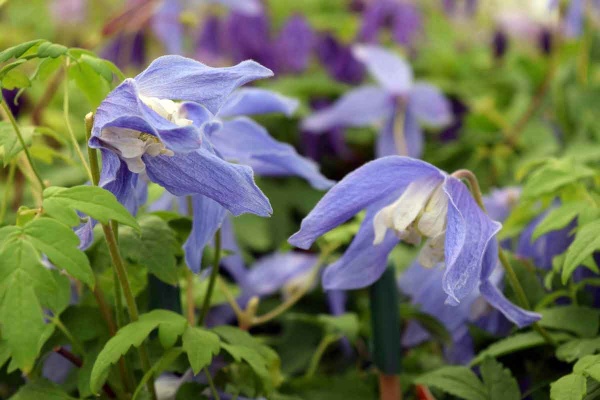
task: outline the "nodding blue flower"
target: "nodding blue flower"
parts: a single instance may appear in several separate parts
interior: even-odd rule
[[[449,102],[435,86],[422,82],[414,82],[410,66],[399,56],[380,47],[359,45],[354,48],[354,55],[364,63],[378,85],[361,86],[347,93],[329,108],[316,112],[304,120],[303,127],[309,131],[322,132],[337,126],[351,127],[379,125],[380,130],[377,142],[376,152],[378,157],[396,154],[418,157],[422,154],[423,138],[420,124],[424,123],[432,126],[441,127],[451,123],[452,116]]]
[[[408,46],[412,45],[422,30],[422,19],[419,9],[413,4],[406,1],[390,0],[377,0],[369,3],[363,14],[362,25],[358,37],[359,42],[377,43],[379,34],[382,29],[387,27],[390,29],[392,37],[398,44]]]
[[[330,188],[334,183],[321,174],[316,163],[299,155],[291,145],[279,142],[272,138],[265,129],[246,116],[269,113],[281,113],[291,115],[299,103],[295,100],[266,90],[254,88],[244,88],[236,91],[221,104],[213,115],[208,108],[196,102],[184,102],[179,107],[177,117],[192,122],[189,126],[204,133],[202,148],[209,149],[216,158],[226,165],[237,168],[250,169],[259,176],[297,176],[306,180],[314,187],[322,190]],[[187,264],[193,271],[198,272],[203,249],[228,216],[228,210],[234,213],[231,208],[217,197],[206,191],[192,193],[193,219],[192,231],[184,247]],[[171,190],[173,183],[156,182],[163,185],[172,195],[184,195]],[[222,179],[223,188],[227,187],[226,177],[215,176],[214,179]],[[155,173],[150,171],[147,166],[147,175],[154,181]],[[230,190],[231,194],[240,189],[234,186]]]
[[[212,121],[212,114],[219,112],[235,89],[250,81],[271,76],[270,70],[252,61],[247,61],[229,68],[212,68],[193,60],[178,56],[165,56],[157,59],[144,71],[133,79],[127,79],[109,94],[97,109],[89,145],[101,149],[103,167],[99,184],[112,192],[124,204],[130,204],[135,198],[138,175],[144,171],[150,180],[162,186],[175,196],[202,195],[237,215],[248,212],[267,217],[272,211],[268,200],[254,183],[252,169],[247,166],[231,164],[220,157],[205,138],[208,132],[216,126]],[[187,101],[188,107],[193,104],[196,110],[193,116],[188,116],[180,100]]]
[[[400,240],[416,245],[426,238],[419,255],[419,262],[425,266],[432,267],[443,262],[445,267],[442,285],[448,305],[457,305],[478,289],[490,304],[520,326],[525,325],[539,319],[539,315],[522,310],[508,301],[504,296],[489,280],[498,260],[497,255],[498,247],[496,236],[502,225],[494,221],[479,208],[465,184],[456,178],[423,161],[401,156],[389,156],[368,163],[348,175],[328,192],[302,222],[300,230],[288,240],[292,244],[306,250],[320,236],[348,220],[362,210],[366,210],[366,215],[356,236],[342,257],[326,269],[323,276],[324,289],[355,289],[370,285],[381,276],[387,265],[388,255]]]
[[[365,66],[359,61],[358,61],[352,53],[351,47],[340,42],[332,34],[326,33],[320,35],[317,39],[315,49],[321,63],[331,77],[338,81],[351,84],[357,84],[363,80],[365,73]]]

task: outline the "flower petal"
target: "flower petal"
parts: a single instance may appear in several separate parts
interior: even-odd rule
[[[411,112],[408,109],[404,115],[402,127],[398,128],[398,115],[396,114],[390,116],[383,124],[376,142],[376,153],[377,157],[382,157],[390,155],[408,155],[409,157],[418,158],[422,155],[423,143],[423,133],[418,123]]]
[[[492,306],[503,314],[507,318],[521,328],[529,325],[541,319],[541,315],[537,313],[525,310],[518,307],[509,301],[493,284],[486,280],[487,281],[482,282],[479,288],[482,295]]]
[[[296,277],[309,272],[316,264],[319,257],[311,254],[296,252],[290,252],[288,253],[275,253],[264,257],[258,260],[250,270],[243,289],[253,295],[264,296],[275,293]]]
[[[443,289],[449,296],[448,301],[454,304],[458,303],[476,289],[481,275],[484,261],[489,258],[484,257],[489,245],[501,227],[500,223],[492,220],[479,208],[466,186],[456,178],[448,177],[444,185],[444,190],[449,198],[446,236],[445,245],[445,257],[446,269],[443,281]]]
[[[418,120],[432,126],[441,127],[449,124],[452,120],[452,115],[451,106],[449,101],[438,88],[433,85],[421,82],[417,82],[411,89],[409,97],[408,108]]]
[[[183,247],[185,254],[185,258],[188,268],[197,274],[200,270],[202,255],[205,247],[212,239],[217,231],[220,227],[227,215],[227,210],[215,201],[205,196],[199,195],[194,195],[192,199],[193,216],[192,227],[190,234]]]
[[[321,235],[346,221],[363,209],[391,193],[399,196],[409,183],[417,179],[424,178],[430,175],[444,177],[443,172],[432,165],[422,161],[406,157],[390,156],[371,161],[348,175],[328,192],[302,222],[300,231],[293,235],[288,241],[295,246],[306,249]]]
[[[224,123],[222,129],[211,136],[211,140],[214,147],[224,159],[241,164],[250,165],[256,174],[264,176],[298,176],[304,178],[314,187],[318,189],[328,189],[333,185],[333,181],[327,179],[319,172],[317,164],[311,160],[299,155],[293,147],[286,143],[279,142],[272,138],[264,128],[248,118],[241,117]]]
[[[231,95],[220,110],[218,116],[223,118],[235,116],[274,113],[283,113],[288,116],[292,115],[299,104],[298,100],[288,97],[279,94],[268,90],[255,88],[244,88],[238,90]]]
[[[347,289],[356,289],[368,286],[381,277],[388,264],[388,255],[400,240],[389,230],[379,244],[373,245],[375,234],[373,226],[373,219],[377,211],[395,197],[397,193],[392,193],[371,206],[355,237],[342,257],[325,269],[322,280],[323,288],[327,290]]]
[[[268,200],[254,182],[252,170],[247,166],[231,164],[220,158],[209,150],[204,147],[198,151],[186,154],[176,154],[172,156],[143,156],[148,176],[151,180],[163,186],[173,194],[179,196],[201,194],[213,199],[235,215],[246,213],[252,213],[262,216],[267,216],[273,211]]]
[[[212,113],[216,113],[235,89],[251,81],[269,77],[273,75],[272,71],[253,61],[244,61],[232,67],[220,68],[212,68],[192,59],[174,55],[160,57],[151,63],[149,67],[135,78],[140,94],[150,97],[155,97],[163,99],[194,101],[203,105]]]
[[[260,0],[207,0],[208,3],[213,3],[220,4],[228,8],[233,11],[241,13],[245,15],[256,15],[260,14],[263,9]]]
[[[372,45],[356,45],[353,50],[355,57],[365,64],[370,73],[377,82],[387,91],[397,95],[406,95],[412,86],[413,74],[410,65],[400,56],[381,47]]]
[[[340,126],[349,127],[364,126],[377,122],[382,119],[392,111],[393,103],[388,93],[382,89],[375,86],[363,86],[348,92],[344,95],[330,107],[324,109],[316,112],[308,117],[303,122],[303,129],[318,132],[322,132],[332,128]]]

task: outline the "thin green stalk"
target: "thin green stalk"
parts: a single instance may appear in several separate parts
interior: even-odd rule
[[[323,356],[327,348],[341,338],[340,335],[332,334],[328,334],[323,337],[315,351],[310,361],[309,366],[304,376],[305,380],[313,377],[317,370],[321,359]]]
[[[206,367],[203,370],[207,379],[207,381],[209,384],[210,389],[212,393],[214,400],[220,400],[220,397],[217,391],[209,371]]]
[[[21,145],[35,177],[39,183],[42,190],[46,187],[34,164],[30,153],[28,147],[27,147],[19,127],[11,111],[1,93],[0,94],[0,103],[2,107],[9,119],[12,125],[16,135]]]
[[[109,224],[102,224],[104,234],[114,268],[118,277],[127,305],[131,321],[136,321],[140,318],[135,298],[132,292],[124,262],[120,254],[115,233]],[[143,371],[147,373],[151,367],[149,358],[145,344],[143,342],[138,349],[139,354]],[[95,149],[90,149],[88,145],[90,160],[91,170],[96,171],[96,175],[92,173],[92,178],[96,185],[99,178],[99,167]],[[157,399],[153,376],[151,376],[147,383],[148,390],[153,400]],[[93,123],[93,115],[88,114],[86,117],[86,136],[88,139],[91,135],[91,130]]]
[[[221,255],[221,233],[219,228],[216,233],[214,238],[215,246],[214,252],[214,257],[211,274],[209,280],[208,287],[198,319],[198,323],[201,327],[210,307],[210,303],[216,280],[217,280]]]
[[[86,145],[88,152],[88,157],[92,179],[93,185],[98,186],[100,176],[99,167],[97,160],[97,154],[96,150]],[[85,119],[86,133],[86,140],[89,141],[94,121],[94,114],[90,112],[86,115]]]
[[[17,166],[15,161],[11,161],[5,187],[5,191],[2,199],[2,203],[0,207],[0,226],[4,221],[4,220],[8,206],[8,201],[10,192],[9,188],[12,188],[15,174]]]
[[[69,135],[72,141],[73,146],[91,182],[93,180],[93,176],[89,166],[79,146],[79,144],[76,138],[70,122],[69,109],[69,99],[68,80],[65,80],[64,86],[63,105],[63,112],[65,121]],[[69,59],[67,58],[65,62],[65,74],[66,76],[69,66]]]
[[[79,341],[60,320],[58,317],[53,317],[52,321],[56,326],[67,338],[71,343],[73,345],[73,349],[78,353],[83,356],[85,353],[84,346]]]

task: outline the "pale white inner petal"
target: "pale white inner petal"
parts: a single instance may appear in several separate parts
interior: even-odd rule
[[[412,182],[397,200],[380,210],[375,216],[373,221],[374,233],[374,245],[380,244],[385,237],[387,230],[391,228],[397,237],[409,244],[419,245],[423,237],[428,238],[419,255],[419,262],[425,267],[432,267],[444,260],[444,247],[446,228],[446,222],[448,210],[448,198],[443,189],[443,181],[438,175]]]
[[[175,102],[169,99],[161,99],[154,97],[150,97],[139,95],[140,99],[150,108],[162,117],[175,124],[179,126],[187,126],[193,123],[191,120],[181,117],[180,114],[181,104]]]
[[[152,156],[165,155],[170,156],[174,155],[173,151],[166,149],[163,143],[155,136],[130,129],[114,127],[103,129],[101,137],[105,144],[113,149],[126,163],[130,171],[134,173],[142,173],[145,169],[145,165],[141,157],[146,153]]]

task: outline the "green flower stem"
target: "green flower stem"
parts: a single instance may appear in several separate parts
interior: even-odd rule
[[[531,310],[531,306],[527,298],[524,290],[519,281],[517,276],[508,259],[500,246],[498,246],[498,257],[505,271],[507,277],[516,295],[521,307],[527,310]],[[471,192],[475,200],[481,209],[486,212],[480,187],[477,178],[471,171],[464,169],[453,172],[452,176],[458,179],[463,179],[468,182]],[[556,344],[553,339],[543,327],[537,322],[533,324],[533,328],[545,339],[548,344],[555,346]]]
[[[13,187],[13,183],[17,165],[15,161],[12,161],[10,164],[7,178],[6,183],[6,189],[2,198],[2,203],[0,207],[0,225],[3,224],[6,213],[8,206],[9,195],[11,191],[9,188]]]
[[[92,173],[88,164],[81,150],[78,142],[73,130],[70,122],[69,109],[69,99],[68,80],[65,80],[64,86],[63,105],[63,112],[65,121],[69,135],[72,141],[73,146],[89,178],[91,182],[93,179]],[[66,76],[69,66],[69,59],[67,58],[65,62],[65,74]]]
[[[116,273],[126,301],[131,321],[136,321],[140,318],[135,298],[131,289],[126,269],[119,250],[115,233],[109,224],[102,224],[104,234],[114,268]],[[91,167],[93,183],[97,186],[99,179],[99,168],[96,150],[92,149],[88,146],[89,161]],[[148,354],[145,343],[142,343],[138,349],[139,354],[143,371],[147,373],[151,368],[150,360]],[[152,399],[157,400],[153,374],[147,382],[147,387]],[[88,140],[91,135],[91,129],[93,125],[93,114],[86,115],[86,136]]]
[[[28,147],[27,147],[19,127],[11,111],[1,93],[0,94],[0,103],[3,109],[12,125],[19,142],[22,147],[26,157],[30,165],[31,169],[41,188],[41,190],[45,189],[45,184],[38,172],[33,161],[30,153]]]
[[[305,379],[309,379],[314,376],[318,368],[320,361],[326,350],[329,346],[339,340],[342,336],[335,334],[328,334],[323,337],[313,355],[310,361],[309,366],[304,376]]]
[[[214,239],[215,244],[214,253],[214,257],[213,261],[211,274],[209,280],[207,291],[205,296],[198,320],[198,324],[202,325],[210,307],[210,303],[214,288],[218,275],[221,256],[221,233],[219,228],[216,233]]]
[[[203,370],[207,379],[214,400],[220,400],[220,397],[217,391],[212,378],[208,369],[206,366]]]

